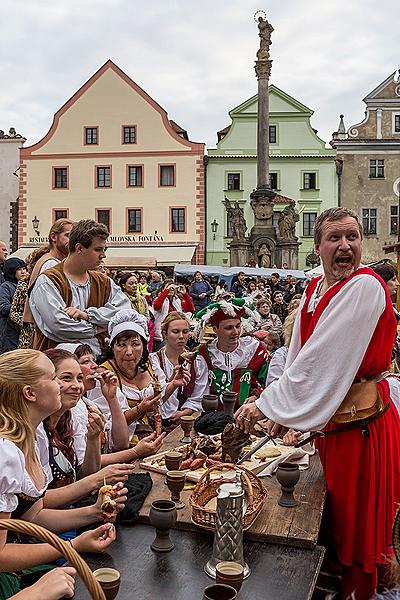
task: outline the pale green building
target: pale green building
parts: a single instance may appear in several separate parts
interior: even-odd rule
[[[270,131],[270,166],[271,185],[277,192],[274,220],[276,224],[287,197],[295,199],[300,216],[297,233],[301,245],[299,249],[299,269],[306,267],[306,258],[313,248],[313,225],[317,215],[328,207],[337,206],[338,199],[335,150],[325,147],[325,142],[318,137],[316,130],[312,128],[310,121],[313,111],[275,86],[269,85]],[[250,194],[256,186],[257,94],[229,112],[232,124],[218,132],[217,149],[209,149],[206,158],[206,217],[207,231],[206,250],[207,264],[229,265],[230,227],[223,202],[224,197],[243,206],[248,229],[247,235],[253,225],[253,212],[250,205]]]

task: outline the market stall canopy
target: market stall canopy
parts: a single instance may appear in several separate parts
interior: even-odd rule
[[[154,268],[156,266],[172,266],[178,263],[191,263],[196,246],[192,246],[123,246],[117,247],[109,246],[107,250],[107,254],[105,262],[106,266],[111,266],[142,267]],[[126,261],[122,264],[121,262],[117,264],[116,261]],[[143,263],[148,260],[148,264]]]
[[[10,258],[20,258],[21,260],[25,260],[26,258],[36,247],[21,247],[7,257]]]
[[[105,262],[106,266],[110,268],[153,268],[157,266],[172,266],[178,263],[190,263],[195,252],[196,246],[133,246],[108,246]],[[24,260],[37,246],[27,247],[23,246],[9,256],[20,258]]]
[[[260,276],[269,279],[273,273],[278,273],[283,279],[290,275],[294,276],[299,280],[305,280],[306,278],[304,271],[291,269],[260,268],[242,267],[226,267],[206,265],[187,265],[175,264],[174,269],[174,276],[177,277],[181,276],[182,277],[193,276],[196,271],[200,271],[204,275],[217,277],[224,280],[230,286],[233,278],[238,272],[243,272],[248,276],[253,277]]]

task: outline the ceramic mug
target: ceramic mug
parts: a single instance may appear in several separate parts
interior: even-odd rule
[[[244,567],[239,563],[231,561],[222,561],[216,565],[216,583],[226,584],[231,586],[235,588],[238,593],[242,585],[243,580],[244,576]]]
[[[107,600],[114,600],[118,593],[120,585],[120,573],[116,569],[110,568],[99,568],[93,572],[93,575],[96,579],[100,585],[105,595]]]
[[[237,597],[237,593],[234,587],[224,584],[215,584],[205,588],[203,598],[203,600],[235,600]]]

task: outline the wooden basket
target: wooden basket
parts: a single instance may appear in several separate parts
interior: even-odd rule
[[[15,519],[0,519],[0,530],[6,530],[21,533],[36,538],[49,544],[59,551],[64,558],[68,559],[69,563],[76,569],[85,584],[90,596],[94,600],[107,600],[102,589],[85,561],[72,546],[70,543],[63,540],[53,533],[42,527],[25,521]]]
[[[221,463],[210,468],[203,474],[192,493],[189,501],[192,508],[192,519],[195,524],[208,530],[215,530],[216,520],[216,510],[204,507],[209,501],[217,496],[220,485],[226,483],[234,481],[233,477],[224,477],[211,479],[211,473],[216,470],[227,468],[235,471],[240,470],[242,474],[242,481],[247,493],[247,508],[242,520],[243,526],[243,530],[247,530],[255,520],[262,508],[267,492],[263,486],[261,480],[253,473],[244,467],[228,463]]]

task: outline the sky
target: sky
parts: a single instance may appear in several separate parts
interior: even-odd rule
[[[363,120],[365,106],[362,99],[400,66],[400,28],[398,4],[395,0],[338,0],[331,2],[324,0],[255,0],[65,0],[0,0],[0,128],[7,132],[11,126],[27,138],[26,146],[40,140],[49,129],[54,113],[110,58],[166,110],[169,116],[187,130],[191,140],[206,143],[207,147],[216,147],[216,131],[231,123],[227,112],[258,92],[253,63],[259,43],[254,13],[263,9],[273,27],[271,54],[273,60],[271,82],[313,110],[312,124],[327,143],[338,126],[339,114],[344,112],[346,128]]]

